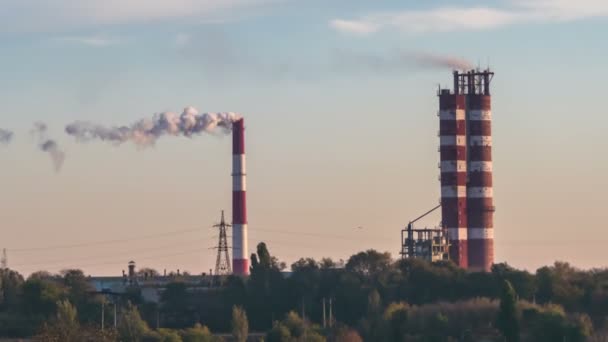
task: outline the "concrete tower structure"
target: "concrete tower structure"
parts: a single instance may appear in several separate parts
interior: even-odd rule
[[[450,259],[460,266],[465,268],[468,266],[467,215],[466,180],[467,174],[466,143],[465,96],[458,93],[452,93],[445,89],[439,93],[440,105],[439,117],[440,121],[440,156],[442,221],[443,227],[447,229],[450,242]]]
[[[244,120],[242,118],[233,122],[233,170],[232,174],[233,182],[232,215],[232,241],[233,251],[232,270],[235,275],[249,275],[249,266],[247,238],[247,221],[246,198],[246,162],[245,153]]]
[[[469,227],[468,231],[469,249],[469,269],[476,270],[490,271],[494,260],[493,212],[494,214],[492,179],[492,164],[491,107],[490,82],[493,75],[489,70],[481,72],[471,72],[467,75],[469,79],[468,84],[467,107],[469,168],[468,172],[467,195],[468,217]]]
[[[459,266],[478,271],[490,271],[494,260],[493,224],[492,156],[490,83],[494,73],[489,70],[481,71],[472,70],[464,73],[454,72],[454,90],[441,89],[439,93],[440,103],[440,155],[442,219],[443,226],[448,229],[451,244],[450,257]]]

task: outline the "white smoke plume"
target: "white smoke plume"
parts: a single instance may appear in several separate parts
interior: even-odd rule
[[[199,114],[198,110],[190,106],[185,108],[181,114],[166,112],[156,114],[151,118],[142,119],[128,126],[118,126],[108,127],[84,121],[77,121],[66,126],[65,130],[67,134],[73,136],[79,141],[84,142],[94,140],[100,140],[120,144],[129,141],[139,146],[153,146],[159,137],[166,135],[173,136],[184,136],[189,137],[203,133],[214,133],[218,131],[229,133],[232,128],[232,123],[241,117],[237,114],[232,112],[214,113],[207,113]]]
[[[461,58],[447,55],[416,51],[398,50],[388,51],[381,54],[377,54],[344,50],[336,50],[336,67],[340,70],[351,72],[355,70],[378,72],[388,72],[392,73],[406,71],[411,71],[417,69],[439,69],[468,70],[473,69],[472,64]]]
[[[9,144],[11,141],[13,137],[13,132],[0,128],[0,144]]]
[[[42,151],[49,153],[53,163],[55,170],[58,172],[61,168],[65,159],[65,154],[59,147],[57,143],[53,140],[48,138],[47,135],[48,128],[46,124],[41,122],[36,122],[31,132],[36,137],[38,141],[39,147]]]
[[[439,68],[448,68],[456,70],[469,70],[475,67],[465,59],[452,56],[445,55],[441,55],[426,53],[419,52],[408,54],[412,59],[417,62],[418,65],[422,67]],[[406,53],[405,56],[409,56]]]

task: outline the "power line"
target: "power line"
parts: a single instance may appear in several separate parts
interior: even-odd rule
[[[250,229],[251,232],[257,232],[255,231],[265,232],[294,235],[299,235],[316,237],[325,238],[333,238],[342,240],[346,240],[359,241],[373,239],[381,239],[387,241],[394,241],[395,239],[394,237],[392,238],[380,236],[363,236],[357,237],[356,234],[350,235],[339,235],[320,233],[307,232],[297,231],[293,231],[277,230],[261,228]]]
[[[137,241],[145,239],[149,239],[159,237],[169,236],[175,234],[184,234],[199,231],[203,231],[199,228],[194,228],[192,229],[180,230],[162,233],[153,234],[140,236],[129,238],[109,240],[95,241],[85,242],[73,244],[60,245],[56,245],[43,247],[23,248],[17,249],[10,249],[11,252],[26,252],[41,251],[61,249],[66,249],[92,246],[99,245],[111,244],[124,242]]]
[[[161,254],[145,256],[136,258],[139,260],[145,260],[175,256],[184,255],[188,255],[197,253],[201,253],[201,248],[196,248],[198,249],[168,254]],[[112,261],[88,264],[76,264],[70,265],[67,267],[78,268],[91,267],[95,266],[110,265],[119,265],[124,264],[124,260],[116,261],[116,262]]]
[[[173,244],[167,244],[160,246],[144,248],[140,249],[130,250],[123,253],[118,253],[118,254],[111,252],[111,256],[128,256],[132,258],[136,258],[136,254],[135,256],[134,253],[150,251],[168,248],[169,247],[189,247],[192,245],[200,245],[200,242],[196,242],[195,244],[190,244],[186,245],[171,243]],[[37,266],[41,265],[46,266],[50,265],[68,263],[73,262],[74,258],[69,259],[57,259],[49,261],[42,262],[28,263],[24,263],[13,265],[13,267],[26,267]],[[107,256],[92,256],[90,257],[86,257],[84,258],[78,257],[78,261],[87,260],[93,260],[102,259]]]

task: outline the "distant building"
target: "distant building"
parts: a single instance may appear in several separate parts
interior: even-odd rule
[[[123,272],[123,276],[109,276],[89,277],[89,282],[94,288],[96,292],[110,294],[119,296],[125,294],[131,289],[138,289],[146,302],[153,302],[158,303],[162,293],[168,284],[176,282],[180,282],[186,284],[191,291],[207,291],[213,288],[214,282],[217,281],[217,277],[205,274],[197,275],[181,274],[179,270],[161,275],[141,274],[136,272],[136,266],[134,260],[128,263],[128,273]]]

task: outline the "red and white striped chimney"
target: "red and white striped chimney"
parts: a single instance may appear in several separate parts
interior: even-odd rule
[[[247,236],[247,222],[246,199],[246,165],[245,150],[244,127],[244,119],[241,118],[233,122],[233,170],[232,174],[233,180],[232,219],[232,228],[233,262],[232,267],[234,275],[249,275],[249,266]]]
[[[444,88],[439,94],[440,109],[439,113],[440,121],[440,155],[442,222],[443,227],[447,229],[450,242],[449,258],[461,267],[466,268],[468,264],[467,217],[467,207],[466,186],[467,178],[466,139],[465,96],[458,93],[457,87],[454,94]]]
[[[487,74],[485,81],[487,85],[484,93],[469,94],[467,100],[468,142],[469,165],[467,191],[468,205],[468,217],[469,269],[477,271],[490,271],[494,260],[493,211],[494,213],[492,178],[492,169],[491,98],[489,91],[489,80]]]

